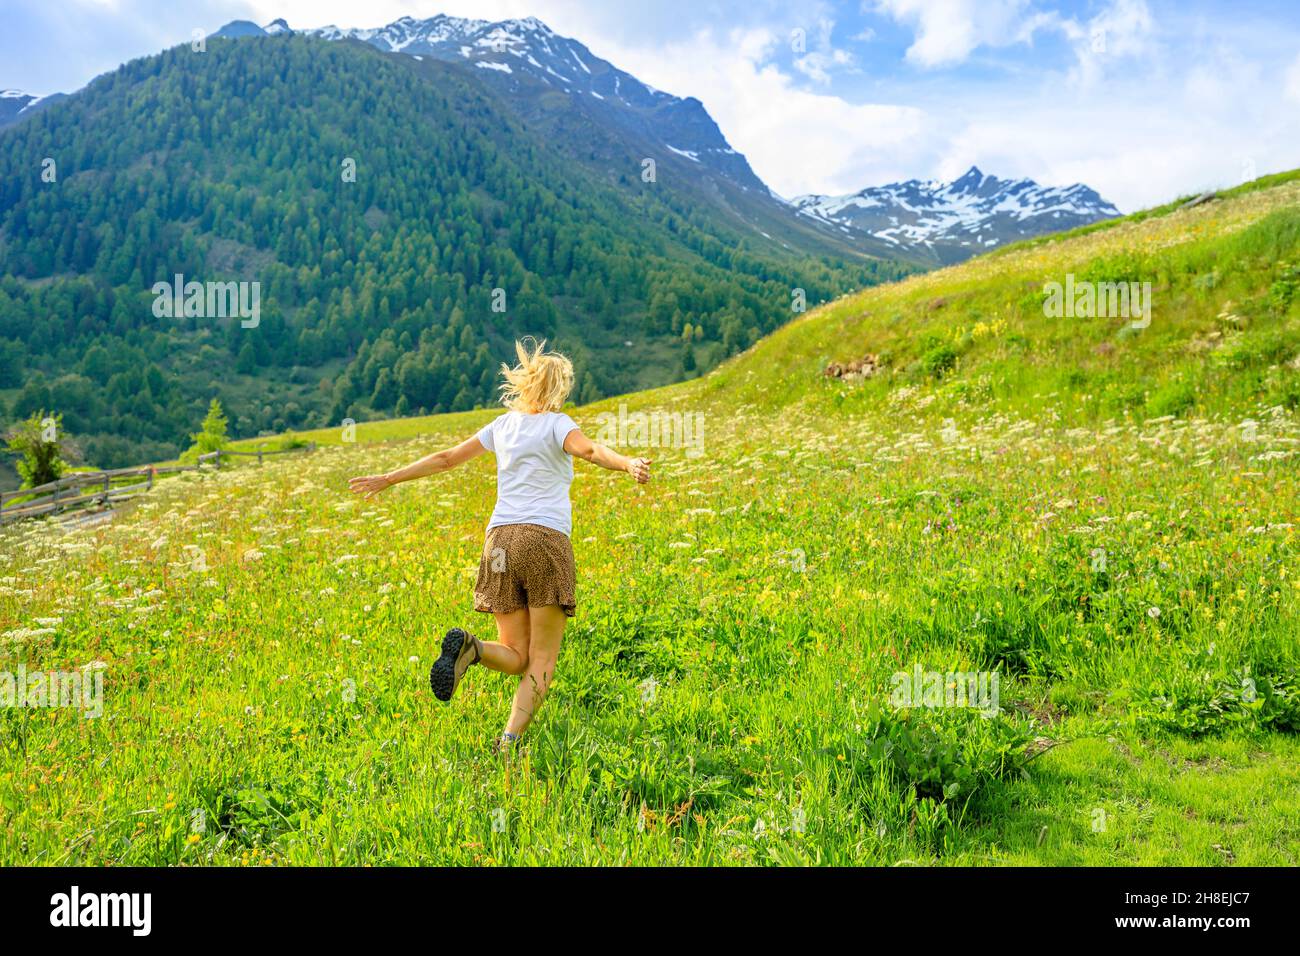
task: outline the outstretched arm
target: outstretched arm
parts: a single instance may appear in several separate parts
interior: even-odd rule
[[[572,429],[563,443],[565,452],[609,470],[628,472],[640,483],[649,481],[651,459],[642,458],[628,458],[601,444],[593,442],[578,429]]]
[[[378,475],[354,477],[349,479],[350,490],[369,499],[395,484],[447,471],[487,451],[475,435],[453,448],[428,455],[409,465],[394,471]]]

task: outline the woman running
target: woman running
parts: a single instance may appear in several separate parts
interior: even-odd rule
[[[628,472],[639,484],[650,480],[650,460],[626,457],[587,438],[562,408],[573,385],[573,365],[563,354],[544,352],[544,340],[529,349],[524,342],[515,342],[519,364],[512,369],[503,363],[502,404],[510,409],[464,442],[386,474],[350,478],[349,488],[369,499],[394,484],[444,472],[488,451],[497,457],[497,501],[488,525],[475,588],[475,610],[494,614],[498,635],[497,642],[484,642],[456,627],[448,631],[430,673],[430,686],[438,700],[449,701],[469,667],[480,662],[488,668],[520,677],[509,719],[496,747],[506,751],[520,739],[544,698],[553,675],[567,618],[575,614],[575,569],[571,541],[570,487],[575,456],[610,470]]]

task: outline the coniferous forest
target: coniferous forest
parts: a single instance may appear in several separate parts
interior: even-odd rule
[[[296,36],[254,41],[211,40],[202,53],[183,46],[126,64],[66,101],[0,134],[0,412],[7,423],[45,409],[57,410],[93,465],[113,467],[172,456],[183,447],[213,396],[222,399],[235,437],[371,418],[462,410],[494,402],[496,367],[518,335],[544,336],[574,356],[579,376],[575,398],[584,401],[696,375],[792,318],[794,290],[802,289],[808,305],[907,271],[906,265],[864,258],[846,261],[802,254],[742,233],[679,190],[668,170],[648,183],[635,156],[615,175],[582,163],[533,132],[466,67],[384,55],[362,44]],[[255,328],[230,318],[156,316],[155,282],[257,281],[261,314]]]

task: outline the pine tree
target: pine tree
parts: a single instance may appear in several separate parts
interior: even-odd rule
[[[196,461],[198,456],[226,448],[229,442],[228,435],[228,422],[218,398],[213,398],[199,432],[190,434],[195,444],[182,456],[182,460],[188,462]]]

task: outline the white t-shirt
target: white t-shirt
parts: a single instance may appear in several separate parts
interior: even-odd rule
[[[569,492],[574,473],[572,458],[562,448],[569,432],[579,427],[567,414],[553,412],[531,414],[509,411],[482,428],[476,435],[484,448],[496,455],[498,491],[496,504],[487,529],[502,525],[524,523],[538,524],[569,535],[571,531],[571,510]]]

